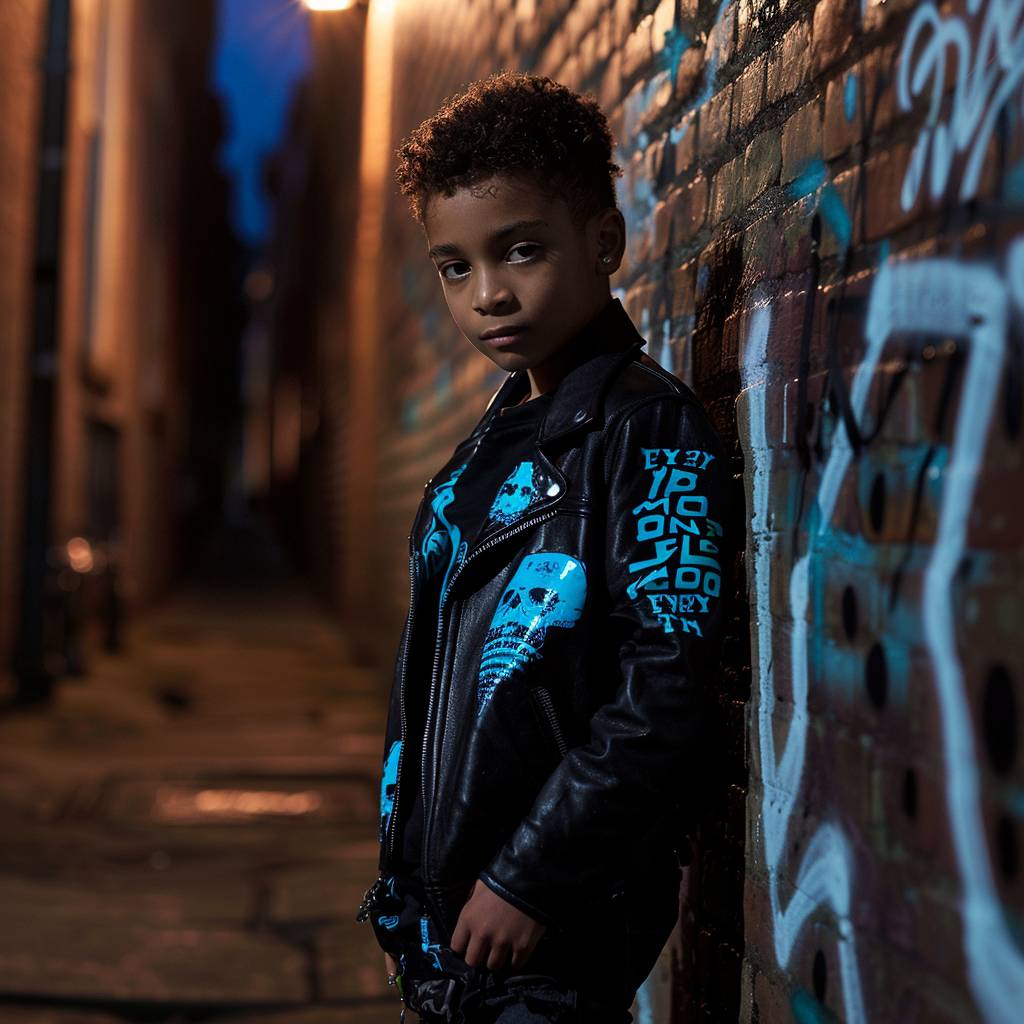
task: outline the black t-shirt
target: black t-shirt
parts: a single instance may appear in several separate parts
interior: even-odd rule
[[[492,420],[478,447],[464,463],[451,460],[435,477],[431,492],[432,520],[417,555],[420,563],[420,593],[408,664],[433,665],[440,588],[456,570],[476,537],[496,524],[506,525],[516,520],[537,497],[533,482],[534,439],[538,425],[552,400],[552,394],[544,394],[502,410]],[[422,791],[420,784],[420,757],[429,678],[406,682],[408,747],[402,774],[408,785],[415,779],[415,799],[408,809],[404,825],[400,820],[402,866],[396,873],[405,878],[420,880],[423,815]]]

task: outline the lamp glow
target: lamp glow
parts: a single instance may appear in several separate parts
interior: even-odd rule
[[[338,11],[346,9],[353,6],[354,0],[302,0],[303,4],[311,11]]]

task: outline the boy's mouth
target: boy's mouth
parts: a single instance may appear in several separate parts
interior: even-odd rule
[[[520,325],[508,325],[497,328],[492,328],[484,332],[480,336],[481,340],[492,346],[499,346],[511,342],[528,329],[524,326]]]

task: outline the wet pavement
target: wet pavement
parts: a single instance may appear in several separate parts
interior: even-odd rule
[[[385,706],[379,678],[351,664],[343,634],[297,583],[281,581],[192,586],[127,626],[123,654],[94,654],[87,676],[60,681],[51,708],[0,713],[0,1024],[113,1024],[123,1022],[232,1022],[238,1024],[389,1024],[398,1020],[399,1000],[384,982],[383,962],[368,925],[353,920],[361,896],[376,875],[377,775]]]

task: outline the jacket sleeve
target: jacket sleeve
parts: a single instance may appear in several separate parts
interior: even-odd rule
[[[607,636],[618,657],[614,697],[592,714],[589,741],[570,750],[544,784],[529,813],[478,877],[506,900],[546,924],[568,918],[589,899],[612,890],[628,873],[628,862],[660,826],[699,807],[699,752],[710,722],[719,663],[723,608],[732,545],[727,508],[732,488],[725,452],[703,409],[683,395],[653,396],[609,424],[605,452],[605,500],[604,573],[607,605],[598,600],[591,607],[604,609],[594,636]]]

